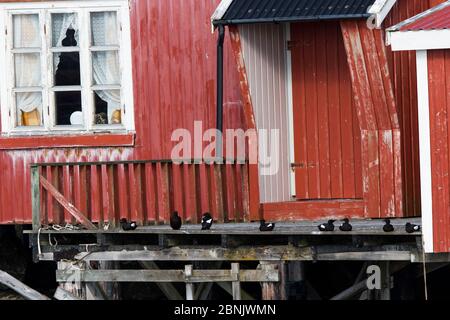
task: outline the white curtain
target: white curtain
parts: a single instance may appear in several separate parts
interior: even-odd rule
[[[119,85],[120,83],[119,55],[118,51],[98,51],[93,53],[92,61],[93,65],[93,73],[94,83],[100,85]],[[91,14],[92,44],[94,46],[103,46],[118,45],[117,17],[116,12],[100,12]],[[114,111],[121,108],[120,103],[120,90],[110,90],[106,91],[98,91],[96,92],[102,100],[108,103],[108,123],[110,123]]]
[[[62,47],[62,41],[66,38],[66,34],[68,29],[73,29],[75,32],[75,38],[79,47],[79,29],[77,15],[74,13],[59,13],[57,14],[52,14],[52,47]],[[60,55],[62,54],[57,54],[55,58],[55,68],[57,67],[60,61]]]
[[[41,48],[39,29],[39,16],[35,14],[31,15],[13,15],[13,40],[15,49],[24,48]],[[25,54],[14,54],[15,74],[15,84],[16,88],[33,87],[41,86],[41,76],[40,53],[29,53]],[[42,118],[42,94],[39,92],[16,93],[16,102],[19,119],[21,115],[21,111],[26,112],[31,112],[37,108]]]

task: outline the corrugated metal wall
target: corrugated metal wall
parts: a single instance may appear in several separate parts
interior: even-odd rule
[[[286,74],[286,41],[284,25],[266,24],[259,25],[244,25],[239,27],[244,57],[258,130],[270,130],[274,129],[279,130],[279,169],[276,175],[260,176],[260,189],[261,203],[279,202],[291,200],[290,181],[289,134]]]
[[[0,151],[0,180],[3,186],[0,190],[0,223],[31,223],[30,171],[29,163],[135,160],[165,159],[170,158],[171,150],[175,143],[171,142],[172,131],[177,128],[186,128],[192,130],[194,121],[203,121],[204,130],[215,127],[216,34],[211,34],[210,17],[220,0],[205,1],[193,0],[130,0],[131,23],[136,130],[136,148],[72,148],[8,151]],[[237,72],[232,53],[227,39],[225,79],[225,128],[241,128],[243,124],[242,105]],[[180,185],[179,193],[184,192]]]
[[[433,210],[433,232],[434,252],[450,252],[450,179],[449,181],[450,167],[449,163],[450,155],[450,115],[448,111],[450,107],[450,50],[429,50],[428,55],[429,86],[430,133],[431,143],[432,196]]]

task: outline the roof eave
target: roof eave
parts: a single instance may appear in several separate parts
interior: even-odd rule
[[[270,23],[278,23],[301,22],[315,21],[336,20],[366,19],[370,17],[370,14],[355,14],[351,15],[324,15],[301,17],[276,18],[247,19],[225,20],[217,20],[213,21],[213,26],[226,25],[238,25],[247,24]]]
[[[397,0],[376,0],[374,4],[369,8],[368,13],[375,18],[375,24],[376,28],[381,28],[383,23],[385,19],[391,11],[394,5],[396,4]]]

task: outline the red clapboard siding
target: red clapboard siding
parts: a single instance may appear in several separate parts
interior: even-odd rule
[[[361,148],[359,141],[360,130],[352,97],[352,88],[345,50],[338,22],[322,22],[318,23],[299,23],[291,25],[292,50],[291,48],[292,64],[294,114],[295,162],[300,165],[296,167],[296,199],[355,199],[363,197],[362,183]]]
[[[418,115],[416,65],[416,55],[414,51],[393,52],[387,47],[388,60],[391,71],[394,88],[394,94],[398,111],[400,126],[400,141],[402,148],[401,160],[402,164],[403,193],[404,211],[404,216],[419,216],[421,207],[420,186],[420,172],[418,132]],[[394,6],[384,23],[384,27],[389,27],[420,13],[444,1],[441,0],[434,1],[418,0],[399,0]]]
[[[449,138],[450,136],[449,115],[448,111],[450,106],[450,50],[429,50],[428,55],[429,85],[430,132],[431,144],[432,193],[433,213],[433,224],[434,252],[449,252],[450,250],[450,187],[449,175],[450,171],[449,163],[450,153]]]
[[[109,146],[95,141],[90,144],[73,138],[53,143],[51,139],[36,139],[35,144],[30,137],[26,141],[26,150],[14,150],[14,145],[8,145],[8,150],[0,150],[0,179],[4,185],[12,187],[0,189],[0,223],[31,223],[30,173],[29,164],[36,163],[170,159],[172,147],[177,143],[170,141],[173,129],[186,128],[193,131],[194,121],[202,121],[204,130],[215,127],[215,77],[217,36],[211,34],[210,17],[221,0],[202,1],[194,0],[172,1],[151,1],[131,0],[130,4],[136,135],[134,143],[129,143],[128,136],[125,143],[115,141]],[[111,174],[111,168],[98,166],[90,168],[80,167],[72,178],[82,184],[72,189],[74,201],[79,203],[83,212],[90,208],[88,215],[98,219],[107,220],[109,215],[118,215],[156,223],[168,221],[168,208],[157,206],[156,199],[149,199],[144,203],[142,194],[133,190],[129,196],[126,190],[134,176],[137,189],[144,185],[148,191],[157,190],[159,198],[165,197],[168,191],[153,180],[165,169],[152,166],[151,173],[140,167],[131,175],[127,168],[117,168]],[[239,80],[228,36],[225,47],[224,118],[225,128],[245,128]],[[197,202],[192,192],[198,186],[187,183],[180,174],[183,184],[173,184],[175,193],[183,197],[174,201],[180,206],[192,208],[186,214],[187,220],[209,209],[207,199]],[[48,218],[53,221],[64,212],[51,209],[58,206],[52,198],[44,202],[50,214]],[[107,188],[115,188],[114,198],[103,195]],[[192,182],[199,172],[191,168],[189,175]],[[56,170],[43,168],[46,173],[56,175]],[[23,149],[21,142],[16,141],[17,149]],[[61,180],[59,185],[63,186],[62,175],[57,177]],[[189,199],[187,197],[189,188],[191,192]],[[207,194],[210,190],[200,189]],[[96,175],[91,177],[91,169]]]
[[[400,138],[398,134],[399,124],[395,98],[382,32],[378,30],[370,30],[367,26],[365,21],[341,21],[341,27],[349,65],[356,108],[358,114],[359,124],[362,131],[362,156],[364,195],[366,205],[365,210],[365,215],[371,218],[396,216],[403,217],[403,206],[401,166],[400,158],[401,154],[401,147],[397,140]]]
[[[227,164],[226,167],[220,164],[183,164],[179,165],[168,162],[127,162],[125,163],[72,164],[53,166],[42,165],[39,169],[43,178],[51,184],[51,188],[63,197],[67,203],[74,204],[75,210],[95,222],[117,224],[120,218],[124,218],[137,221],[141,224],[158,223],[167,223],[171,212],[177,210],[186,221],[197,221],[204,211],[197,211],[197,205],[204,197],[209,206],[203,210],[211,212],[215,220],[222,222],[241,221],[249,217],[249,210],[241,194],[247,194],[248,186],[248,164]],[[41,206],[41,221],[45,223],[52,221],[57,223],[74,222],[71,213],[64,207],[48,192],[41,189],[41,203],[48,199],[52,199],[52,205]],[[193,172],[201,167],[205,167],[208,182],[204,185],[199,183],[202,178]],[[186,191],[181,190],[184,178],[180,176],[181,172],[191,173]],[[81,205],[81,199],[91,199],[86,203]],[[228,183],[233,184],[233,188],[225,189]],[[90,185],[90,188],[79,188],[80,185]],[[227,195],[223,196],[224,190],[228,190]],[[116,200],[122,201],[119,206]],[[197,192],[190,192],[191,188]]]

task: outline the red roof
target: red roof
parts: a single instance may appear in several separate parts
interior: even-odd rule
[[[414,31],[427,30],[446,29],[450,29],[450,1],[447,2],[429,10],[426,12],[413,18],[399,29],[401,31]]]

